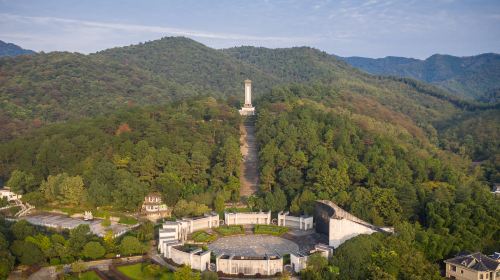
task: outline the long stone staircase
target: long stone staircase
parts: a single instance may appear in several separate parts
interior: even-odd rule
[[[255,132],[255,116],[249,116],[244,118],[244,120],[240,126],[240,149],[243,159],[240,168],[240,196],[250,196],[254,194],[258,191],[259,178],[258,165],[258,150]]]

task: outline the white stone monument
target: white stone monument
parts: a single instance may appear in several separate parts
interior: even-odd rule
[[[240,115],[244,116],[248,116],[255,115],[255,107],[252,106],[251,99],[251,80],[248,80],[248,79],[244,81],[245,85],[245,102],[243,106],[239,111]]]

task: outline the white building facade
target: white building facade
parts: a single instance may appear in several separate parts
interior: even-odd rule
[[[311,216],[293,216],[288,213],[290,212],[281,212],[279,213],[278,214],[278,226],[282,226],[297,229],[304,230],[308,230],[313,228],[313,217]]]
[[[253,257],[237,256],[220,255],[216,257],[216,264],[217,270],[225,274],[232,275],[244,274],[245,275],[254,275],[258,274],[268,276],[276,275],[276,273],[282,273],[283,269],[283,260],[281,257],[275,256]]]
[[[224,214],[225,220],[224,218],[225,225],[242,225],[265,224],[271,224],[271,211],[267,212],[251,212],[235,213],[231,213],[227,212]]]
[[[165,249],[163,253],[162,252],[163,257],[170,259],[175,263],[179,265],[187,265],[194,269],[202,271],[208,270],[210,263],[210,251],[204,251],[201,249],[185,250],[180,242],[173,243],[164,244]]]
[[[0,190],[0,199],[5,199],[10,202],[11,201],[16,200],[20,200],[22,196],[23,195],[17,194],[15,193],[10,190],[10,188],[5,187],[1,189]]]
[[[296,254],[292,253],[290,255],[290,261],[292,268],[295,273],[299,273],[299,272],[307,267],[307,262],[310,255],[315,254],[319,254],[323,257],[327,258],[327,259],[331,257],[333,253],[333,249],[330,247],[324,244],[316,244],[313,250],[303,254],[303,253]]]

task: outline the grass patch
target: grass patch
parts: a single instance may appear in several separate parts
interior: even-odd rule
[[[191,237],[195,242],[201,242],[208,243],[214,241],[217,237],[204,231],[197,231],[192,234]]]
[[[93,271],[88,271],[81,273],[79,277],[78,274],[73,273],[73,274],[66,275],[64,279],[71,280],[101,280],[101,278]]]
[[[221,226],[217,228],[214,228],[215,231],[220,234],[224,236],[240,234],[244,234],[244,230],[242,226],[240,225],[231,225],[229,226]]]
[[[119,223],[127,225],[134,225],[138,223],[138,220],[135,218],[127,216],[120,216]]]
[[[267,234],[276,236],[280,236],[287,232],[288,232],[289,229],[287,227],[283,227],[274,225],[256,225],[254,228],[254,233],[257,234]]]
[[[97,272],[92,271],[88,271],[83,273],[82,273],[79,278],[81,280],[101,280],[101,278],[95,273]]]
[[[173,273],[164,268],[154,265],[147,263],[136,263],[136,264],[120,266],[116,268],[122,273],[129,278],[133,280],[173,280]]]
[[[247,207],[242,208],[234,207],[229,207],[231,208],[227,208],[226,207],[225,212],[240,213],[245,213],[252,212],[252,209],[251,209]]]

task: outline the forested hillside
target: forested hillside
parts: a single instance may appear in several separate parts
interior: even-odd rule
[[[243,80],[250,78],[254,81],[255,96],[258,96],[281,81],[255,67],[232,58],[217,50],[208,47],[191,39],[180,37],[166,37],[161,39],[127,47],[113,48],[98,53],[92,56],[109,59],[127,65],[133,65],[156,74],[164,78],[184,85],[188,85],[203,89],[204,93],[214,95],[233,96],[241,94]]]
[[[56,52],[52,53],[0,59],[0,132],[0,140],[8,139],[23,132],[30,127],[39,127],[45,123],[78,118],[84,116],[93,116],[111,111],[121,107],[163,103],[181,96],[196,95],[198,91],[161,78],[151,73],[138,68],[108,61],[80,54]]]
[[[332,90],[340,97],[334,100],[322,96],[325,106],[339,105],[355,113],[361,113],[381,121],[405,127],[413,136],[423,141],[430,141],[452,151],[465,150],[465,154],[475,161],[484,160],[478,153],[466,148],[458,133],[447,133],[466,122],[470,128],[480,119],[473,117],[488,109],[498,110],[498,106],[465,101],[440,88],[408,78],[401,78],[374,76],[359,71],[333,56],[315,49],[306,47],[282,49],[243,47],[220,50],[212,49],[190,39],[175,37],[168,37],[163,39],[127,47],[110,49],[91,55],[68,53],[51,53],[0,59],[0,140],[11,139],[32,129],[50,123],[103,114],[120,108],[164,103],[196,95],[208,95],[226,98],[231,105],[237,107],[241,103],[242,81],[247,78],[253,79],[255,102],[259,103],[258,97],[269,94],[273,87],[289,83],[303,83],[313,87],[333,86]],[[494,138],[482,133],[472,135],[475,143],[488,143],[488,151],[496,155],[499,147],[494,142]],[[493,136],[499,132],[493,130],[487,135]],[[489,167],[499,172],[494,165]],[[440,136],[446,134],[446,139]]]
[[[321,51],[310,48],[273,49],[249,47],[239,47],[222,50],[227,54],[252,64],[265,71],[287,81],[298,81],[314,86],[302,88],[304,94],[316,101],[320,101],[328,107],[342,107],[352,112],[369,116],[379,121],[401,126],[418,139],[432,143],[453,152],[461,151],[460,155],[467,156],[474,161],[490,160],[484,164],[485,178],[491,184],[498,181],[499,166],[494,159],[500,151],[500,147],[497,142],[499,131],[493,116],[500,115],[498,104],[487,104],[476,101],[464,100],[443,89],[412,79],[368,75],[354,69],[338,59]],[[475,149],[465,148],[464,134],[450,132],[464,127],[483,126],[482,133],[467,133],[475,144]],[[315,90],[336,93],[328,95],[314,93]],[[327,90],[322,89],[326,85],[332,86]],[[292,87],[289,91],[297,90]],[[476,117],[486,115],[490,117]]]
[[[194,211],[197,215],[211,207],[216,194],[222,201],[239,198],[238,176],[240,159],[239,146],[239,117],[235,110],[208,97],[159,107],[130,109],[95,118],[50,125],[25,136],[0,144],[0,175],[14,191],[24,194],[25,199],[37,206],[50,205],[57,207],[67,206],[76,209],[101,206],[108,206],[116,209],[136,211],[147,192],[155,190],[161,192],[168,205],[174,206],[184,199],[192,202],[182,211]]]
[[[353,66],[363,70],[369,73],[381,75],[389,75],[401,77],[409,77],[437,85],[448,90],[457,96],[469,99],[473,99],[485,102],[499,102],[500,86],[500,55],[493,53],[480,54],[482,55],[466,57],[459,57],[448,55],[441,55],[437,54],[423,60],[399,57],[388,57],[375,59],[360,57],[350,57],[340,58]]]
[[[11,57],[20,55],[35,54],[35,52],[31,50],[24,49],[12,43],[8,43],[1,40],[0,41],[0,57],[7,56]]]
[[[346,98],[350,99],[351,95],[362,96],[375,102],[391,108],[410,117],[418,123],[427,123],[448,118],[459,111],[454,105],[444,98],[442,91],[433,87],[429,87],[424,90],[412,84],[392,79],[368,75],[350,66],[334,57],[316,49],[304,47],[299,48],[273,49],[249,47],[238,47],[224,50],[222,51],[236,58],[252,64],[259,68],[288,82],[299,82],[335,85],[335,89],[338,93]],[[352,107],[356,108],[358,104],[354,100]]]
[[[295,214],[312,213],[315,199],[327,199],[333,201],[357,216],[377,225],[395,225],[398,237],[369,236],[356,238],[347,242],[339,248],[333,263],[340,268],[342,278],[351,277],[358,279],[378,279],[376,275],[391,275],[400,279],[407,279],[404,275],[415,274],[427,280],[436,275],[437,267],[422,271],[409,273],[403,259],[414,258],[411,263],[435,262],[464,250],[492,252],[500,247],[500,206],[498,199],[491,194],[487,185],[481,182],[481,176],[474,171],[470,171],[467,160],[438,148],[432,143],[419,141],[403,126],[382,121],[376,117],[350,111],[340,106],[329,106],[336,100],[342,99],[335,93],[335,88],[314,88],[301,86],[281,87],[263,99],[257,120],[257,137],[260,147],[261,196],[253,201],[259,207],[275,211],[287,206]],[[415,248],[423,254],[424,258],[419,259],[419,253],[408,253]],[[392,251],[393,258],[383,254]]]

